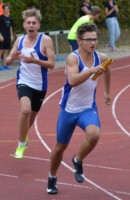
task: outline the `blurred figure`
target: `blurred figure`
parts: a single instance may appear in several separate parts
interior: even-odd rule
[[[14,61],[19,60],[20,62],[19,67],[17,73],[17,78],[16,85],[21,108],[20,113],[19,119],[18,130],[19,137],[18,146],[15,152],[14,157],[18,159],[22,159],[24,155],[25,150],[27,149],[28,143],[28,133],[30,128],[33,124],[38,113],[39,112],[45,97],[48,87],[48,69],[54,69],[54,55],[53,44],[52,39],[48,36],[44,34],[38,32],[40,28],[41,19],[41,15],[40,11],[35,8],[24,10],[23,15],[23,26],[26,32],[26,35],[20,36],[17,38],[6,60],[7,65],[11,65]]]
[[[0,15],[3,15],[4,14],[3,5],[4,5],[3,0],[0,0]]]
[[[117,5],[115,0],[107,0],[104,2],[105,12],[106,18],[105,20],[106,24],[109,34],[109,40],[107,46],[111,48],[112,51],[116,51],[116,48],[115,43],[118,39],[120,35],[120,29],[117,17],[117,13],[119,12],[119,9]]]
[[[8,55],[9,51],[11,47],[11,43],[13,40],[13,28],[12,30],[13,21],[11,16],[9,16],[10,9],[8,5],[3,5],[4,14],[0,16],[0,59],[1,57],[4,59],[2,59],[0,64],[4,66],[6,66],[5,61]]]
[[[0,16],[3,15],[4,12],[4,10],[3,10],[3,5],[4,5],[3,0],[0,0]],[[0,41],[3,41],[3,38],[0,32]],[[3,55],[1,55],[1,57],[0,57],[0,64],[2,59],[3,59]],[[1,67],[1,66],[0,67]],[[0,68],[1,69],[1,68]],[[3,69],[3,68],[2,69]]]
[[[77,37],[77,30],[79,26],[85,23],[90,23],[94,22],[94,20],[98,19],[100,15],[100,8],[97,6],[93,6],[92,9],[91,14],[86,15],[79,18],[74,24],[70,30],[68,34],[67,38],[71,46],[72,50],[76,50],[78,48]]]
[[[91,14],[92,9],[92,5],[90,4],[90,0],[82,0],[82,4],[80,6],[79,15],[80,17],[83,16],[87,14]]]

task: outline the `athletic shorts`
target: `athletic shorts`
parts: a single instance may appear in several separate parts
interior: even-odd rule
[[[78,44],[76,40],[68,40],[72,48],[72,52],[73,51],[78,49]]]
[[[19,99],[21,99],[21,98],[26,96],[27,97],[30,99],[31,103],[31,107],[33,111],[37,112],[39,111],[41,107],[46,94],[46,91],[42,91],[36,90],[27,86],[28,85],[23,84],[19,84],[18,86],[17,84],[17,90]]]
[[[0,42],[0,49],[5,50],[10,50],[11,46],[11,40],[5,40],[2,42]]]
[[[77,126],[79,126],[84,132],[86,128],[86,127],[90,125],[94,125],[100,128],[100,122],[98,114],[97,108],[93,108],[87,109],[79,113],[69,113],[64,110],[61,107],[61,110],[59,114],[59,117],[57,125],[57,142],[63,144],[68,144],[71,138],[76,127]]]

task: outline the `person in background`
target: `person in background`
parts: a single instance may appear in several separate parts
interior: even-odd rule
[[[14,39],[13,34],[13,30],[12,26],[13,24],[13,20],[11,16],[9,14],[10,9],[9,5],[5,5],[5,3],[3,6],[4,14],[0,16],[0,53],[1,63],[0,62],[1,66],[2,66],[6,68],[7,67],[5,61],[9,53],[9,51],[11,48],[11,43],[13,40]]]
[[[117,5],[115,0],[108,0],[104,2],[105,12],[106,19],[105,20],[106,24],[109,34],[109,40],[107,45],[112,51],[116,51],[117,49],[116,50],[116,46],[115,44],[118,39],[120,36],[120,30],[119,23],[117,17],[118,12],[119,14],[119,9]]]
[[[55,145],[51,153],[51,159],[49,171],[47,192],[50,194],[57,194],[58,190],[56,185],[57,181],[57,172],[63,158],[64,151],[66,150],[68,146],[75,129],[78,125],[84,132],[85,138],[79,147],[77,153],[73,156],[72,160],[75,170],[74,174],[77,182],[81,183],[84,181],[83,168],[83,161],[86,157],[95,147],[99,139],[100,133],[100,120],[98,114],[97,106],[96,101],[96,91],[98,79],[92,81],[92,75],[96,73],[103,74],[104,78],[105,94],[105,102],[109,105],[111,101],[110,94],[110,77],[111,77],[109,67],[105,72],[100,64],[107,60],[107,55],[96,51],[98,41],[97,32],[97,26],[93,23],[91,24],[83,24],[78,28],[77,33],[77,39],[79,47],[77,50],[72,52],[68,57],[66,63],[66,71],[67,79],[62,91],[62,98],[60,102],[61,109],[59,115],[57,126],[57,140]]]
[[[81,17],[87,14],[91,14],[92,9],[92,5],[90,4],[90,0],[82,0],[82,4],[80,5],[79,16]]]
[[[3,8],[3,4],[4,6],[3,0],[0,0],[0,16],[3,15],[4,11]],[[3,59],[3,55],[1,55],[0,60],[0,64],[1,64]],[[3,38],[0,32],[0,41],[3,41]],[[0,70],[3,69],[3,66],[0,66]]]
[[[53,44],[52,39],[48,36],[37,31],[40,29],[41,15],[40,11],[35,8],[24,10],[23,15],[23,26],[27,35],[19,36],[16,40],[11,51],[6,59],[6,64],[8,65],[12,64],[16,60],[20,60],[20,64],[19,68],[17,72],[17,79],[16,83],[18,95],[20,102],[21,109],[20,111],[18,132],[19,136],[18,146],[14,155],[14,157],[18,159],[22,159],[28,144],[28,132],[34,121],[41,107],[47,91],[48,85],[48,69],[53,69],[55,64]]]
[[[74,24],[70,30],[68,34],[67,38],[72,50],[74,51],[75,50],[78,48],[77,37],[77,33],[76,35],[78,27],[84,23],[87,23],[94,22],[94,20],[98,19],[100,15],[100,8],[97,6],[93,6],[92,9],[91,14],[86,15],[79,18]]]
[[[3,15],[4,13],[3,5],[4,6],[3,0],[0,0],[0,15]],[[10,15],[10,9],[8,12],[8,15]]]
[[[0,16],[4,14],[3,5],[4,5],[3,0],[0,0]]]

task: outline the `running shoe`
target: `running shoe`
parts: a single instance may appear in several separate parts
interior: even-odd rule
[[[48,180],[48,184],[47,193],[50,194],[57,194],[58,192],[57,185],[56,187],[57,178],[55,177],[49,177]]]
[[[18,146],[14,155],[14,157],[18,159],[22,159],[25,151],[27,149],[28,143],[28,137],[26,140],[26,146]]]
[[[74,157],[75,159],[75,155],[72,160],[73,166],[74,164],[75,172],[74,173],[76,181],[80,183],[82,183],[84,180],[83,172],[82,161],[75,162]]]

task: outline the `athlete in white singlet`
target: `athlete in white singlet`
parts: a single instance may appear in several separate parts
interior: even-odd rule
[[[85,138],[83,142],[80,146],[78,152],[73,157],[72,162],[74,166],[75,170],[75,177],[77,182],[82,183],[84,180],[82,162],[85,157],[93,150],[97,143],[99,138],[100,132],[100,120],[98,114],[96,102],[96,90],[98,79],[92,81],[92,76],[96,73],[103,74],[104,78],[105,90],[105,102],[109,105],[111,100],[109,95],[110,89],[110,69],[104,71],[102,67],[101,68],[101,63],[107,61],[107,56],[102,53],[98,53],[96,50],[98,40],[97,37],[97,30],[96,25],[92,23],[93,24],[84,24],[79,27],[77,33],[78,42],[79,48],[68,56],[66,64],[66,72],[67,78],[66,83],[62,91],[62,98],[60,102],[61,109],[60,112],[57,125],[57,141],[51,153],[51,157],[50,170],[48,180],[48,186],[47,190],[48,194],[57,194],[58,190],[56,185],[57,179],[57,171],[63,158],[63,154],[68,145],[76,127],[79,126],[83,130],[85,134]]]
[[[23,156],[28,144],[28,132],[34,121],[36,116],[40,109],[46,94],[48,85],[48,80],[47,75],[48,69],[53,69],[55,61],[54,60],[54,53],[52,40],[49,36],[39,33],[38,31],[40,27],[41,15],[39,10],[32,8],[33,9],[28,9],[23,12],[23,19],[24,21],[23,26],[27,34],[23,36],[18,37],[15,42],[13,47],[9,55],[6,60],[6,64],[8,65],[12,64],[15,60],[20,60],[20,65],[17,72],[17,89],[21,107],[19,121],[19,131],[18,129],[19,139],[18,146],[14,155],[14,157],[19,159],[23,158]]]
[[[47,73],[48,69],[46,67],[33,63],[27,63],[21,60],[19,68],[17,74],[17,84],[24,84],[29,86],[30,87],[40,91],[46,91],[47,89]],[[49,60],[48,59],[46,55],[42,53],[42,48],[41,50],[43,39],[44,41],[44,37],[47,37],[43,34],[38,34],[38,36],[34,45],[29,48],[26,48],[26,46],[24,46],[24,42],[26,42],[26,39],[27,35],[21,37],[18,45],[18,49],[21,53],[21,57],[24,56],[31,57],[31,53],[35,59],[39,59],[45,61]],[[33,72],[32,70],[33,67]]]

